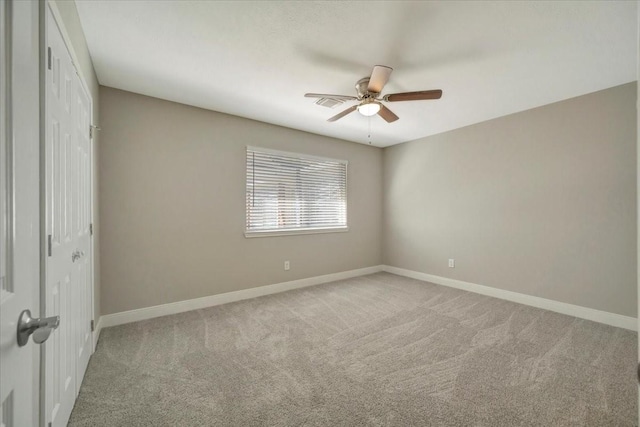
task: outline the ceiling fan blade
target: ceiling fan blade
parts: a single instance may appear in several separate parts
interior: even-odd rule
[[[384,96],[383,100],[390,102],[404,101],[429,100],[440,99],[442,95],[442,90],[429,90],[425,91],[420,91],[390,94]]]
[[[380,65],[376,65],[373,69],[369,82],[368,87],[368,92],[381,93],[383,88],[389,79],[389,77],[393,69],[389,67]]]
[[[383,105],[381,105],[381,107],[378,113],[378,115],[382,117],[383,119],[389,123],[393,122],[399,119],[399,117],[389,109],[387,108]]]
[[[357,106],[355,105],[351,107],[332,117],[327,120],[329,122],[334,122],[343,117],[349,114],[357,109]]]
[[[349,100],[357,100],[357,97],[353,96],[341,95],[329,94],[307,93],[303,96],[313,98],[328,98],[332,99]]]

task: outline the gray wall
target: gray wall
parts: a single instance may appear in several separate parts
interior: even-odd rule
[[[381,263],[382,149],[311,134],[104,87],[100,87],[101,136],[100,153],[100,194],[102,286],[102,313],[107,314],[320,275],[377,265]],[[349,160],[348,215],[350,231],[342,233],[252,238],[247,240],[243,235],[245,223],[245,150],[247,145],[318,155]],[[291,271],[283,271],[283,260],[291,260]]]
[[[71,40],[71,46],[78,61],[76,65],[90,92],[93,102],[92,123],[99,125],[99,85],[87,45],[74,0],[49,0],[58,10],[68,36]],[[93,243],[94,248],[94,318],[97,322],[101,314],[100,309],[100,255],[99,251],[100,227],[98,201],[98,170],[99,162],[98,158],[99,132],[94,132],[93,145],[94,158],[93,169],[93,189],[94,239]]]
[[[389,265],[630,316],[636,316],[636,235],[636,84],[632,83],[384,149],[383,261]],[[455,258],[455,268],[447,268],[448,258]]]

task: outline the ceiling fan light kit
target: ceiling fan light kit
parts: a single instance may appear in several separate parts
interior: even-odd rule
[[[379,65],[374,66],[370,77],[365,77],[359,80],[355,85],[357,96],[339,95],[308,93],[304,97],[319,98],[316,104],[332,108],[345,102],[350,101],[357,101],[360,103],[355,105],[328,119],[329,122],[333,122],[349,114],[357,109],[363,116],[370,117],[377,114],[389,123],[396,121],[400,118],[383,105],[382,102],[414,101],[419,100],[433,100],[441,98],[442,94],[442,89],[410,92],[392,94],[388,94],[381,97],[380,95],[390,76],[393,69],[390,67]]]
[[[368,116],[366,117],[377,115],[381,108],[381,104],[379,102],[370,100],[365,100],[361,104],[357,106],[358,111],[364,116]]]

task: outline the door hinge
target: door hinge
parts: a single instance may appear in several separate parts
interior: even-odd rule
[[[93,225],[92,222],[89,226],[90,235],[93,236]]]
[[[99,126],[95,125],[90,125],[90,138],[93,138],[95,132],[93,131],[100,130],[102,129]]]
[[[90,322],[91,332],[94,332],[95,330],[95,325],[94,320],[91,320]]]
[[[47,61],[48,65],[48,69],[51,70],[52,68],[51,48],[52,47],[48,47],[48,59]]]
[[[48,255],[49,257],[52,256],[52,236],[50,233],[48,236],[48,240],[47,247]]]

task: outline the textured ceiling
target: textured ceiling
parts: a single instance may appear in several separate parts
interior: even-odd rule
[[[107,86],[355,142],[368,143],[369,129],[373,145],[386,146],[438,133],[636,80],[637,42],[637,2],[590,2],[337,2],[105,1],[75,0],[100,83]],[[370,119],[355,112],[332,124],[325,120],[351,104],[331,109],[313,104],[315,100],[303,97],[305,91],[354,95],[356,80],[369,75],[374,64],[388,65],[395,69],[383,93],[433,89],[443,89],[442,100],[387,103],[401,119],[389,125],[376,115]]]

